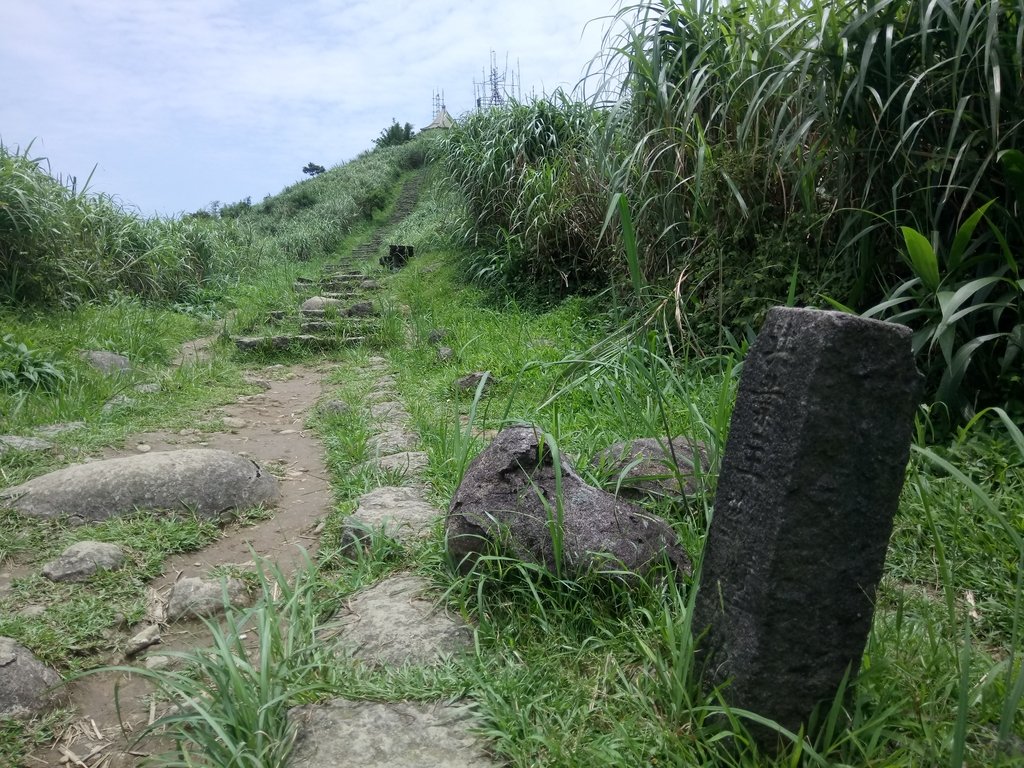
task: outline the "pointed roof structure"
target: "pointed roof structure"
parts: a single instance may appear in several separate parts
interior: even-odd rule
[[[435,116],[432,122],[421,130],[420,133],[438,129],[449,129],[455,124],[454,120],[443,105]]]

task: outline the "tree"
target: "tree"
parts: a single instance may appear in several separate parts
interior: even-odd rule
[[[310,162],[302,169],[303,173],[308,174],[314,177],[325,172],[326,169],[323,166]]]
[[[410,141],[413,135],[413,125],[407,122],[402,127],[393,117],[393,122],[391,126],[383,130],[378,138],[374,139],[374,143],[378,149],[391,146],[396,146]]]

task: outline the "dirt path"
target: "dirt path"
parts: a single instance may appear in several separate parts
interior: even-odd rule
[[[221,429],[212,433],[189,428],[180,432],[156,431],[129,436],[123,448],[106,450],[106,458],[144,451],[162,451],[194,447],[217,448],[248,456],[279,478],[280,498],[271,518],[249,526],[227,524],[220,539],[201,550],[168,557],[162,576],[148,584],[153,604],[160,606],[178,579],[189,576],[208,577],[218,566],[252,566],[252,551],[290,573],[303,561],[304,553],[315,554],[318,539],[312,532],[331,509],[332,493],[320,441],[304,425],[322,392],[322,380],[334,365],[318,366],[273,367],[252,372],[251,380],[264,391],[239,397],[236,402],[197,416],[197,422],[218,423]],[[69,752],[90,768],[125,768],[138,765],[150,749],[132,749],[122,733],[122,722],[129,731],[136,731],[161,714],[150,704],[150,687],[142,678],[113,673],[87,676],[69,686],[70,705],[81,715],[51,749],[42,750],[31,756],[32,763],[42,765],[76,765]],[[189,649],[209,643],[209,633],[199,620],[163,625],[158,651]],[[124,655],[112,651],[109,664],[125,664]],[[191,342],[184,349],[192,350],[197,346]]]
[[[261,390],[207,413],[196,414],[196,426],[176,432],[154,431],[130,436],[121,447],[107,449],[106,457],[200,447],[219,449],[246,456],[279,479],[280,496],[269,518],[250,525],[226,524],[220,539],[203,549],[166,558],[162,575],[147,584],[148,609],[145,621],[111,637],[110,665],[170,664],[165,652],[208,647],[211,635],[202,621],[165,621],[164,610],[170,593],[181,578],[211,578],[225,567],[252,568],[254,553],[289,575],[317,552],[319,524],[331,513],[333,496],[320,441],[305,425],[322,392],[324,379],[338,364],[273,366],[251,370],[247,378]],[[374,766],[425,765],[458,768],[493,765],[469,729],[468,714],[452,702],[417,704],[337,699],[297,709],[297,748],[292,763],[298,768],[326,768],[337,765],[337,754],[345,754],[345,764]],[[458,618],[436,611],[436,596],[424,578],[409,573],[387,576],[353,596],[340,616],[338,639],[361,664],[430,665],[444,657],[466,651],[471,644],[469,628]],[[153,736],[136,745],[132,735],[166,713],[170,703],[154,701],[149,683],[137,674],[109,672],[87,676],[68,685],[70,705],[78,715],[51,747],[29,756],[26,765],[63,765],[90,768],[134,768],[173,746]],[[377,433],[368,442],[371,458],[383,468],[404,470],[405,485],[376,487],[359,497],[352,515],[344,524],[354,544],[370,529],[381,528],[401,546],[414,545],[430,534],[442,512],[429,503],[418,475],[428,457],[417,449],[418,436],[409,429],[411,418],[398,397],[386,358],[370,357],[358,373],[374,378],[374,389],[364,405]],[[298,334],[235,339],[240,350],[295,344],[328,350],[372,321],[378,310],[372,294],[379,289],[374,270],[363,271],[384,236],[380,232],[341,263],[325,266],[323,276],[295,281],[297,306],[272,313],[301,328]],[[213,335],[184,344],[174,365],[187,365],[208,360],[216,351]],[[126,660],[123,649],[127,640],[143,627],[159,631],[160,642],[138,658]],[[418,178],[403,189],[391,223],[408,214],[415,201]],[[331,321],[323,315],[327,305],[332,307]]]

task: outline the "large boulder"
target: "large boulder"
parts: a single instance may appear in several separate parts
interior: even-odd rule
[[[516,426],[504,430],[470,464],[452,500],[446,521],[447,550],[461,571],[470,569],[479,555],[497,550],[556,571],[557,562],[552,519],[558,509],[555,472],[551,452],[541,443],[539,430],[531,426]],[[561,463],[561,564],[563,574],[573,578],[590,572],[621,576],[626,571],[642,575],[666,562],[678,575],[691,572],[691,564],[673,529],[662,520],[583,481],[563,455]]]
[[[277,480],[251,460],[226,451],[210,449],[186,449],[150,453],[73,465],[33,479],[23,484],[0,491],[0,507],[11,508],[27,516],[50,518],[65,516],[77,522],[91,522],[124,515],[136,509],[169,510],[193,510],[203,518],[215,518],[228,509],[241,509],[275,501],[278,494]]]
[[[61,680],[55,671],[42,663],[26,648],[11,638],[0,636],[0,721],[10,718],[19,719],[27,719],[49,708],[54,702],[54,687],[60,684]]]

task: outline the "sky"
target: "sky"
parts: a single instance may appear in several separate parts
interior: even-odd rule
[[[412,0],[402,3],[358,0],[2,0],[0,60],[0,143],[47,160],[51,174],[83,183],[92,174],[88,190],[109,195],[141,215],[171,216],[249,197],[256,201],[304,178],[300,169],[310,161],[331,168],[373,147],[373,141],[394,119],[421,129],[433,119],[433,92],[442,90],[447,110],[457,118],[474,107],[474,81],[482,81],[494,50],[500,71],[517,69],[524,97],[576,86],[600,47],[617,0]]]

